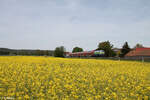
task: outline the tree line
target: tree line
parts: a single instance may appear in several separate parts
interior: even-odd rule
[[[0,48],[0,55],[21,55],[34,56],[53,56],[53,51],[51,50],[17,50],[5,48]]]
[[[142,48],[143,46],[143,45],[138,43],[133,47],[135,48],[130,48],[130,45],[129,47],[128,42],[125,42],[121,49],[117,51],[114,50],[114,48],[113,44],[110,43],[110,41],[103,41],[105,42],[101,42],[97,45],[99,46],[94,50],[104,50],[105,51],[105,55],[103,56],[108,57],[117,57],[115,56],[119,57],[123,57],[129,52],[133,49],[136,48]],[[65,57],[65,54],[66,50],[64,46],[59,46],[61,47],[56,47],[56,49],[54,51],[54,56],[57,57]],[[83,52],[84,51],[83,48],[79,47],[74,47],[72,51],[72,53],[77,52]]]
[[[21,55],[36,56],[50,56],[61,57],[65,57],[65,54],[66,50],[64,46],[59,46],[61,47],[56,47],[54,51],[52,50],[17,50],[5,48],[0,48],[0,55]],[[103,41],[105,42],[101,42],[97,45],[99,46],[94,50],[104,50],[105,52],[105,57],[115,57],[113,56],[123,57],[130,51],[133,49],[133,48],[130,48],[130,45],[129,47],[128,42],[125,42],[121,49],[122,50],[116,51],[118,52],[114,51],[114,47],[113,44],[112,44],[108,41]],[[84,51],[83,48],[79,47],[74,47],[72,51],[73,53],[76,52],[82,52]],[[144,47],[143,46],[142,44],[141,44],[136,44],[136,46],[134,48]]]

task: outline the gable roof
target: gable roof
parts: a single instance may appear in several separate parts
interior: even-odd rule
[[[133,50],[126,54],[126,57],[139,56],[150,56],[150,48],[137,48]]]
[[[121,50],[121,48],[113,48],[112,50],[115,52],[117,52]]]

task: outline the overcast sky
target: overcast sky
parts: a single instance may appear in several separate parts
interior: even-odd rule
[[[16,49],[49,49],[53,50],[57,46],[61,46],[61,45],[65,46],[68,51],[71,51],[73,47],[77,46],[81,47],[85,50],[91,50],[97,48],[98,43],[104,41],[108,40],[116,47],[121,47],[126,40],[132,48],[136,43],[140,43],[146,46],[150,46],[150,0],[0,0],[0,47],[4,47]]]

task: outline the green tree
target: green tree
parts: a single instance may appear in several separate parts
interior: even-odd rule
[[[98,49],[96,50],[104,50],[105,52],[105,57],[111,57],[116,55],[114,51],[112,50],[113,46],[109,41],[103,41],[105,42],[100,42],[98,46]]]
[[[44,50],[44,55],[49,56],[49,51],[47,49],[45,52]]]
[[[0,51],[0,55],[9,55],[10,53],[6,51]]]
[[[65,46],[59,46],[61,47],[56,47],[55,51],[54,52],[54,56],[57,57],[64,57],[65,56],[64,52],[66,51],[64,47]]]
[[[43,54],[44,53],[40,50],[36,50],[36,55],[38,56],[42,56]]]
[[[131,50],[128,44],[128,42],[125,42],[121,50],[121,57],[123,57]]]
[[[145,47],[141,44],[137,43],[134,48],[142,48]]]
[[[82,48],[78,47],[74,47],[72,51],[73,53],[76,52],[82,52],[84,50]]]

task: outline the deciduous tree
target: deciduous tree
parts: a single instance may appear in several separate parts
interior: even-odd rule
[[[82,48],[78,47],[74,47],[72,51],[73,53],[76,52],[82,52],[84,50]]]
[[[59,46],[61,47],[56,47],[55,51],[54,52],[54,56],[57,57],[64,57],[66,55],[64,54],[66,50],[65,50],[64,46]]]
[[[115,54],[113,50],[112,51],[113,45],[108,41],[103,41],[105,42],[100,42],[98,46],[98,49],[96,50],[104,50],[105,51],[105,55],[106,57],[110,57],[115,56]]]

